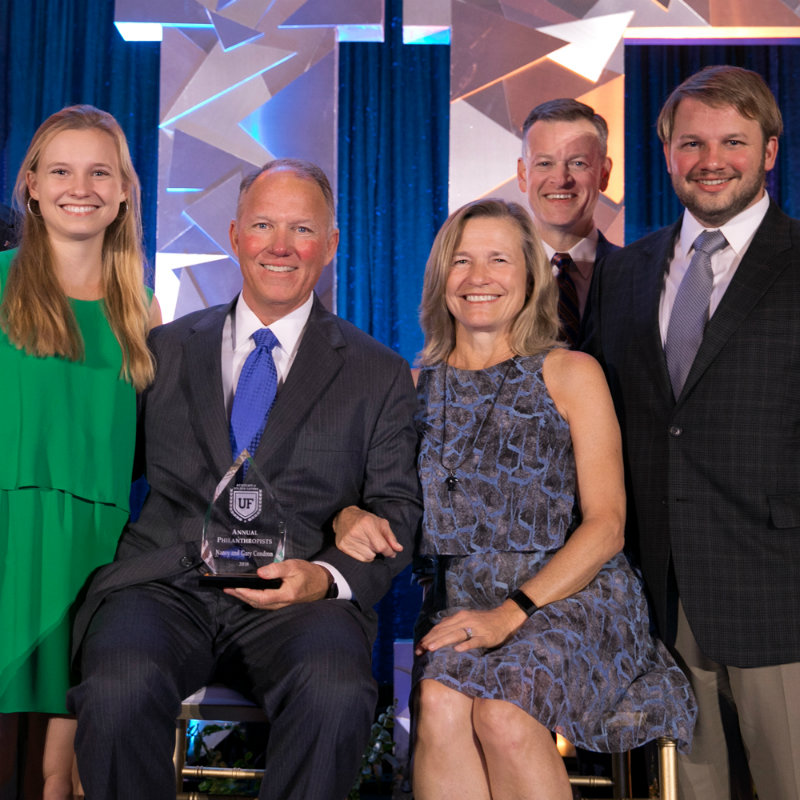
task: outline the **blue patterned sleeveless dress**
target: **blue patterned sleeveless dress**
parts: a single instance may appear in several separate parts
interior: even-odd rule
[[[543,355],[515,358],[481,371],[460,370],[440,365],[423,369],[419,377],[417,425],[421,443],[418,463],[425,507],[419,554],[433,563],[434,582],[426,595],[417,628],[418,639],[439,619],[460,609],[492,609],[504,601],[510,593],[538,571],[563,544],[576,524],[576,475],[569,426],[556,409],[542,378]],[[662,643],[651,636],[649,614],[641,582],[622,553],[609,560],[585,589],[536,611],[506,643],[494,649],[474,649],[459,654],[449,646],[416,659],[414,681],[429,677],[470,697],[510,701],[579,747],[602,752],[625,751],[661,736],[672,736],[684,751],[691,740],[696,708],[687,680]],[[442,448],[445,378],[447,382],[447,424]],[[451,469],[458,481],[450,491],[446,479]],[[497,393],[497,401],[487,420],[486,413]]]

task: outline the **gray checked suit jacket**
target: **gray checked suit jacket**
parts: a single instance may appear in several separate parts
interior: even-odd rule
[[[800,224],[772,204],[711,320],[680,397],[673,398],[658,326],[659,296],[681,222],[658,231],[606,257],[595,277],[591,318],[588,322],[585,348],[601,361],[609,382],[622,429],[629,495],[628,542],[638,555],[663,637],[672,640],[678,592],[701,650],[717,662],[746,668],[800,660]]]

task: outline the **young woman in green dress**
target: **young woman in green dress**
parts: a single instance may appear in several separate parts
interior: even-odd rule
[[[19,248],[0,254],[0,374],[3,378],[0,406],[0,640],[0,744],[7,744],[0,770],[0,790],[3,772],[34,773],[33,784],[18,787],[19,796],[43,796],[48,800],[72,797],[72,743],[76,723],[66,716],[65,695],[68,687],[71,615],[80,590],[93,569],[113,559],[116,543],[127,516],[135,433],[135,394],[152,381],[154,366],[146,344],[147,329],[161,321],[159,307],[143,284],[140,190],[123,131],[112,116],[91,106],[70,106],[49,117],[36,132],[20,169],[15,188],[15,202],[23,218]],[[27,752],[19,753],[15,742],[24,730]],[[47,743],[42,767],[43,732],[47,724]]]

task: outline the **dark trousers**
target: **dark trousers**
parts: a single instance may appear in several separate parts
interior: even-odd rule
[[[258,611],[216,590],[203,590],[192,585],[197,579],[184,577],[175,585],[154,583],[126,588],[108,596],[93,619],[81,651],[82,682],[69,693],[68,702],[79,718],[76,745],[79,769],[88,800],[175,800],[175,780],[171,758],[176,717],[182,699],[211,681],[223,682],[251,697],[264,708],[270,722],[265,775],[259,796],[264,800],[343,800],[354,782],[368,738],[376,700],[375,684],[371,674],[370,644],[349,601],[325,600],[272,611]]]
[[[43,786],[42,764],[47,727],[51,715],[42,713],[26,712],[0,713],[0,800],[35,800],[42,797]]]

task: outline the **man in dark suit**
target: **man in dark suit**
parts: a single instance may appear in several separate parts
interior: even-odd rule
[[[175,720],[181,700],[211,680],[221,680],[251,696],[267,712],[270,727],[261,797],[336,800],[348,795],[367,741],[376,697],[370,661],[376,619],[372,609],[409,558],[421,510],[415,466],[414,393],[407,362],[363,333],[324,310],[312,291],[324,266],[333,258],[338,241],[331,188],[319,167],[284,158],[268,164],[243,182],[230,238],[243,275],[243,292],[229,305],[200,311],[152,331],[151,340],[158,376],[141,398],[140,433],[150,491],[137,521],[125,527],[114,563],[98,571],[74,627],[82,680],[69,696],[79,720],[76,742],[80,772],[88,798],[155,800],[176,796],[171,757]],[[204,516],[215,489],[240,446],[232,446],[229,420],[255,347],[251,336],[266,326],[277,339],[271,355],[278,389],[253,460],[286,515],[287,559],[258,569],[260,577],[283,580],[279,589],[205,588],[198,584]],[[361,563],[335,548],[334,517],[347,506],[346,526],[392,528],[396,556]]]
[[[637,551],[654,605],[660,634],[673,647],[691,679],[700,711],[692,753],[679,759],[681,800],[725,800],[753,796],[747,764],[760,800],[796,800],[800,795],[800,596],[800,313],[800,223],[785,216],[765,193],[765,172],[774,167],[782,124],[777,103],[760,76],[747,70],[725,66],[708,68],[687,79],[667,98],[657,125],[673,187],[686,209],[679,221],[607,257],[596,274],[587,348],[604,364],[621,423],[629,482],[629,544]]]
[[[559,285],[559,312],[564,338],[573,348],[579,343],[581,322],[585,313],[594,266],[607,254],[616,249],[595,226],[594,213],[600,194],[607,189],[612,163],[607,154],[608,127],[606,121],[589,106],[573,99],[560,98],[539,104],[528,115],[522,127],[523,152],[518,161],[518,183],[520,190],[527,195],[536,228]]]

